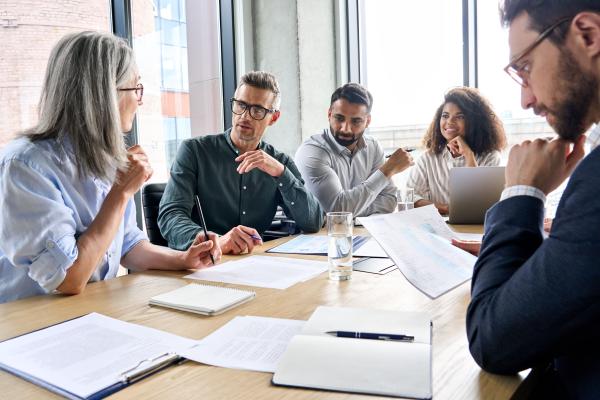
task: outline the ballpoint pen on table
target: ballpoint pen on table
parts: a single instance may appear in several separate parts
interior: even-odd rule
[[[196,204],[200,218],[204,233],[205,236],[205,240],[209,240],[208,233],[206,228],[206,224],[201,206],[201,204],[198,195],[196,195],[195,198]],[[215,263],[214,258],[211,252],[209,252],[210,258],[212,262],[213,266]]]
[[[372,333],[367,332],[336,331],[329,331],[324,333],[338,337],[365,339],[379,340],[396,341],[414,341],[414,336],[412,336],[401,334]]]

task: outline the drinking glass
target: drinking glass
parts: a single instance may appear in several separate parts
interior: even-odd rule
[[[326,217],[329,240],[328,251],[329,279],[339,281],[351,279],[352,271],[352,245],[353,223],[353,214],[350,212],[329,212]]]

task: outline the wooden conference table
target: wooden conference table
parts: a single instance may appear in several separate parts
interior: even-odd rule
[[[201,339],[226,323],[236,315],[248,315],[307,320],[318,305],[345,306],[428,312],[433,322],[433,399],[509,399],[525,376],[502,376],[486,373],[479,368],[469,353],[465,327],[465,316],[470,297],[470,281],[435,300],[430,300],[410,284],[396,269],[384,276],[355,271],[351,281],[337,282],[327,280],[327,272],[309,281],[297,284],[286,290],[253,288],[258,294],[254,300],[218,316],[211,317],[148,306],[148,300],[151,296],[183,286],[187,282],[181,279],[185,272],[161,272],[135,273],[105,281],[89,284],[83,294],[75,296],[50,295],[31,298],[0,305],[0,341],[18,335],[91,312],[98,312],[121,320],[159,329],[194,339]],[[377,399],[383,397],[279,387],[270,385],[272,374],[222,368],[189,362],[166,369],[115,394],[110,398],[119,399],[360,399],[366,398]],[[35,399],[60,398],[55,394],[0,370],[0,398],[13,399]],[[289,239],[283,238],[256,248],[254,254],[261,254],[266,250]],[[470,232],[481,228],[475,227],[456,229]],[[301,256],[325,261],[325,257]],[[365,233],[359,227],[354,234]]]

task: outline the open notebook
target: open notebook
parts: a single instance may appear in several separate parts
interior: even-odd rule
[[[166,293],[155,296],[150,299],[149,304],[159,306],[206,315],[217,315],[248,301],[252,300],[256,296],[255,292],[231,288],[222,287],[198,284],[188,284],[188,285]]]
[[[427,314],[423,313],[319,306],[305,325],[301,333],[293,337],[276,369],[272,382],[277,385],[290,386],[411,398],[428,399],[432,397],[431,362],[431,323]],[[324,333],[330,331],[376,332],[380,333],[409,335],[415,338],[411,341],[393,341],[334,337]]]

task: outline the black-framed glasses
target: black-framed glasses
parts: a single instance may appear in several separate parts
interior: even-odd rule
[[[120,88],[117,90],[122,91],[135,91],[135,94],[137,98],[138,103],[140,103],[141,104],[143,96],[144,89],[143,84],[139,83],[133,88]]]
[[[237,115],[242,115],[248,110],[250,117],[256,120],[263,120],[267,114],[276,112],[276,109],[270,109],[263,107],[259,105],[249,104],[231,97],[230,101],[232,112]]]
[[[532,44],[530,45],[520,53],[514,57],[508,65],[503,69],[507,74],[520,85],[524,88],[528,87],[528,80],[530,72],[530,66],[528,62],[520,66],[518,65],[519,61],[529,54],[560,25],[565,22],[570,21],[573,17],[566,17],[561,19],[560,19],[543,30]]]

